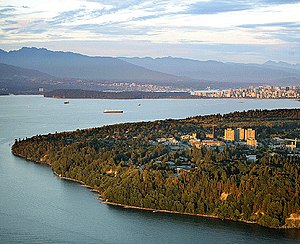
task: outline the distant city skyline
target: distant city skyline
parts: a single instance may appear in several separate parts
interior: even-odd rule
[[[292,63],[300,63],[300,0],[275,0],[231,1],[224,0],[210,1],[191,0],[187,1],[164,0],[160,1],[150,0],[139,1],[135,0],[120,1],[112,0],[68,0],[64,1],[54,0],[50,1],[36,0],[5,0],[0,2],[0,49],[13,50],[26,46],[31,47],[41,47],[53,50],[71,51],[93,56],[121,56],[158,57],[169,56],[189,58],[200,60],[216,60],[226,62],[262,63],[268,60],[281,61]]]

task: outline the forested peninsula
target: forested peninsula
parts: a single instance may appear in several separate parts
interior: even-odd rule
[[[127,123],[45,135],[38,135],[24,139],[17,139],[11,149],[14,155],[42,164],[48,164],[57,175],[78,181],[91,187],[99,192],[104,202],[140,208],[214,217],[239,221],[250,222],[273,228],[300,228],[300,171],[299,148],[293,148],[287,138],[300,138],[300,109],[279,109],[277,110],[255,110],[194,117],[176,120],[169,119],[150,122]],[[225,141],[223,137],[225,129],[230,128],[251,128],[256,131],[257,147],[250,147],[243,142]],[[213,138],[209,144],[206,137]]]
[[[46,97],[57,98],[66,98],[75,99],[79,98],[90,99],[196,99],[199,97],[193,96],[187,92],[157,92],[135,91],[119,91],[115,92],[99,91],[88,90],[72,89],[61,89],[59,90],[55,90],[47,92],[43,95]]]

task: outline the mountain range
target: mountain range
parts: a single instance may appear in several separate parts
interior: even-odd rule
[[[283,62],[279,62],[269,61],[263,64],[247,63],[227,63],[210,60],[206,61],[170,57],[156,58],[147,57],[143,58],[135,57],[131,58],[123,57],[113,57],[89,56],[71,52],[51,51],[44,48],[33,48],[24,47],[18,50],[8,51],[0,50],[0,77],[1,83],[10,81],[12,84],[19,83],[23,80],[36,86],[41,81],[50,85],[55,85],[55,88],[63,88],[57,83],[52,83],[56,79],[81,79],[86,81],[80,85],[80,89],[97,89],[97,83],[91,83],[96,81],[117,82],[125,81],[130,82],[140,82],[145,83],[149,82],[163,84],[171,84],[175,86],[183,86],[202,87],[205,85],[213,84],[217,87],[224,83],[228,85],[234,83],[243,86],[250,84],[293,85],[299,85],[300,81],[300,64],[290,64]],[[66,87],[73,88],[79,85],[71,82]]]
[[[120,58],[123,60],[130,63],[153,70],[171,74],[179,76],[188,77],[199,80],[204,80],[224,82],[257,83],[277,83],[279,82],[288,84],[291,83],[295,84],[295,83],[300,81],[300,64],[294,65],[282,62],[275,62],[269,61],[263,64],[226,63],[215,61],[203,61],[188,59],[168,57],[160,58]]]
[[[160,81],[183,80],[173,75],[150,70],[127,62],[117,58],[111,57],[92,57],[70,52],[52,51],[42,48],[29,48],[25,47],[19,50],[6,52],[2,50],[0,53],[0,63],[8,64],[24,68],[38,70],[59,78],[73,78],[80,79],[101,80],[124,81],[132,81],[136,80],[145,81]]]

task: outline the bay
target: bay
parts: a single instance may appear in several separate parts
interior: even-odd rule
[[[168,118],[183,118],[191,116],[255,109],[299,108],[300,102],[293,100],[232,100],[226,99],[188,100],[105,100],[71,99],[69,104],[64,105],[62,99],[53,99],[40,96],[0,96],[0,243],[256,243],[293,243],[300,242],[300,230],[274,230],[255,225],[207,218],[150,212],[109,206],[100,203],[96,194],[75,183],[59,179],[54,175],[49,167],[38,165],[16,157],[11,154],[10,148],[16,138],[24,138],[39,134],[46,134],[58,131],[68,131],[111,124],[138,121],[149,121]],[[103,109],[119,109],[124,110],[124,114],[103,114]]]

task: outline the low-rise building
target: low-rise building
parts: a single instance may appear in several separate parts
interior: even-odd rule
[[[44,87],[39,87],[38,90],[39,92],[43,93],[45,91]]]
[[[246,158],[247,162],[256,162],[257,160],[257,156],[255,155],[246,155]]]
[[[212,133],[208,133],[204,136],[206,136],[206,138],[210,138],[213,139],[214,138],[214,134]]]
[[[224,146],[225,144],[225,143],[221,141],[211,140],[202,140],[201,143],[203,146],[213,147],[217,147]]]
[[[196,133],[191,134],[193,135],[185,134],[187,135],[182,135],[181,138],[181,140],[185,140],[196,139]]]
[[[197,148],[201,148],[202,144],[201,144],[200,140],[196,139],[192,139],[190,140],[189,141],[189,142],[191,146],[195,146]]]
[[[206,138],[211,138],[211,139],[215,138],[215,127],[213,124],[212,129],[212,133],[206,133]]]

